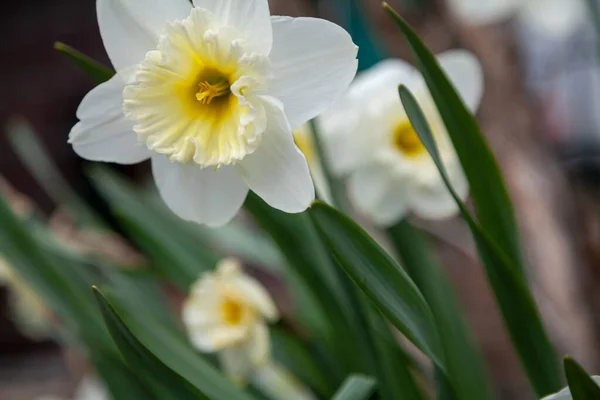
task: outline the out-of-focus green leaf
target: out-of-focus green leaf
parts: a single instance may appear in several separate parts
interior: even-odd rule
[[[115,73],[114,71],[81,52],[61,42],[55,42],[54,47],[55,49],[66,56],[73,64],[75,66],[90,77],[96,84],[100,84],[110,79]]]
[[[56,204],[66,206],[72,211],[80,222],[91,225],[100,225],[101,223],[97,217],[81,199],[73,191],[58,170],[32,126],[25,120],[21,118],[13,118],[9,123],[6,128],[12,148],[31,174]]]
[[[185,292],[191,283],[198,278],[201,272],[209,270],[217,263],[218,257],[199,240],[187,223],[178,219],[165,207],[160,207],[151,202],[146,201],[128,184],[114,174],[105,169],[95,168],[89,173],[95,185],[103,196],[107,199],[113,211],[131,238],[152,260],[161,273]]]
[[[93,288],[106,325],[114,341],[128,364],[144,381],[151,389],[153,394],[158,398],[163,399],[175,398],[184,400],[203,399],[209,399],[200,392],[201,388],[196,388],[172,370],[165,365],[140,343],[124,324],[104,297],[98,290]]]
[[[458,399],[492,399],[490,387],[480,355],[472,339],[471,333],[467,327],[457,299],[447,276],[435,259],[432,252],[421,232],[412,227],[408,221],[404,220],[388,229],[388,235],[401,257],[404,266],[425,297],[432,311],[440,336],[446,362],[448,379]]]
[[[406,273],[364,230],[348,217],[324,203],[314,202],[309,213],[330,250],[343,269],[370,301],[412,342],[444,369],[443,359],[431,311],[419,290]]]
[[[328,321],[331,329],[329,336],[318,339],[334,352],[329,361],[337,364],[334,373],[339,376],[341,372],[362,372],[369,371],[372,357],[364,347],[357,347],[356,344],[362,341],[356,337],[363,333],[347,294],[338,279],[335,268],[312,223],[306,214],[287,214],[270,207],[255,194],[250,191],[244,206],[257,222],[272,238],[287,259],[288,264],[303,281],[316,299]]]
[[[364,313],[367,319],[367,326],[370,331],[370,338],[377,361],[377,376],[378,386],[377,390],[381,399],[425,400],[426,398],[419,385],[416,381],[411,368],[412,364],[409,356],[394,337],[386,321],[376,310],[372,309],[371,304],[366,304],[365,298]]]
[[[182,334],[157,322],[157,320],[150,318],[145,314],[131,314],[127,312],[128,306],[124,303],[128,300],[109,291],[106,295],[112,309],[131,333],[143,346],[166,366],[203,393],[209,398],[215,400],[250,400],[254,398],[234,385],[212,365],[201,357]]]
[[[332,400],[365,400],[369,399],[375,388],[377,383],[376,380],[371,377],[360,375],[351,375],[346,379],[332,398]]]
[[[400,97],[410,120],[421,141],[433,159],[445,183],[458,205],[462,215],[471,229],[479,252],[511,338],[516,348],[526,372],[537,394],[541,396],[554,392],[560,387],[560,373],[557,366],[554,350],[543,327],[538,311],[524,280],[514,265],[514,259],[510,258],[485,229],[471,215],[453,189],[438,152],[435,141],[422,111],[412,94],[402,85],[399,89]]]
[[[128,399],[161,400],[154,396],[138,377],[118,354],[112,355],[102,352],[98,352],[93,349],[87,354],[87,358],[94,367],[99,377],[101,377],[103,382],[115,400]]]
[[[573,359],[568,356],[564,358],[564,368],[569,387],[573,400],[593,400],[600,399],[600,387],[581,366]]]
[[[314,354],[318,354],[315,344],[310,342],[301,342],[297,337],[277,328],[271,328],[271,339],[274,358],[288,369],[293,375],[297,377],[304,383],[310,386],[320,397],[329,398],[333,393],[336,388],[331,385],[335,378],[331,376],[330,372],[319,362],[320,360],[314,358]]]

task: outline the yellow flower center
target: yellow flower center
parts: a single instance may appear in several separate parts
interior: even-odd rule
[[[204,105],[208,105],[216,98],[222,98],[230,93],[230,86],[228,81],[224,78],[219,78],[215,83],[211,83],[206,81],[199,83],[199,90],[196,94],[196,98],[200,103]]]
[[[234,164],[256,150],[266,126],[266,115],[262,100],[257,94],[265,90],[269,81],[270,65],[268,57],[247,51],[242,37],[238,37],[236,31],[228,27],[220,27],[212,13],[195,7],[187,19],[170,23],[166,28],[156,50],[150,51],[138,67],[132,83],[123,91],[125,115],[135,123],[134,128],[139,140],[155,152],[166,155],[173,162],[194,163],[202,167],[228,165]]]
[[[221,312],[223,320],[229,325],[239,325],[242,319],[244,312],[244,306],[238,301],[234,299],[230,298],[226,298],[221,305]]]
[[[303,126],[293,131],[293,139],[296,145],[304,155],[306,159],[309,163],[313,161],[315,155],[313,143],[310,131],[305,127]]]
[[[404,155],[408,157],[416,157],[423,154],[426,150],[425,148],[411,124],[410,121],[406,120],[396,125],[393,132],[392,138],[393,146]]]

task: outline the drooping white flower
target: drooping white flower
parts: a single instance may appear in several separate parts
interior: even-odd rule
[[[239,261],[232,259],[225,259],[219,263],[215,272],[203,275],[192,287],[183,307],[182,315],[191,343],[202,352],[217,352],[223,369],[235,381],[244,382],[251,377],[254,369],[266,365],[270,359],[270,341],[267,323],[278,319],[278,311],[270,295],[258,281],[243,273]]]
[[[51,337],[54,331],[50,319],[50,313],[45,303],[31,287],[22,279],[17,275],[3,258],[0,258],[0,285],[5,285],[9,292],[9,305],[12,318],[19,329],[22,333],[33,339],[39,340]]]
[[[557,393],[547,396],[540,400],[573,400],[570,390],[567,386],[566,388]],[[592,378],[600,387],[600,376],[592,376]]]
[[[156,183],[164,201],[181,218],[213,226],[224,225],[240,209],[249,188],[274,207],[287,212],[300,212],[307,208],[314,198],[314,189],[304,156],[294,144],[291,132],[327,108],[343,94],[356,73],[357,63],[357,48],[346,31],[331,22],[313,18],[270,17],[267,0],[193,0],[193,6],[186,0],[97,0],[97,12],[102,40],[118,75],[94,89],[84,98],[76,114],[81,121],[71,130],[69,141],[80,156],[90,160],[131,164],[150,158]]]
[[[394,59],[382,62],[357,77],[346,97],[322,116],[322,123],[327,139],[327,147],[335,172],[340,175],[350,175],[347,184],[350,200],[360,211],[366,214],[378,225],[389,226],[399,221],[410,211],[424,218],[436,219],[449,217],[459,211],[432,160],[411,125],[400,101],[397,89],[399,84],[405,85],[412,91],[424,112],[453,185],[460,197],[464,199],[468,194],[468,185],[461,166],[440,116],[421,75],[415,68],[403,61]],[[481,66],[473,54],[462,50],[452,50],[438,56],[439,62],[459,92],[467,106],[474,111],[479,105],[483,88],[483,76]]]
[[[448,0],[448,5],[451,11],[462,21],[471,25],[484,25],[499,22],[515,15],[523,25],[530,27],[547,36],[556,37],[568,36],[584,23],[586,18],[586,6],[583,0]]]

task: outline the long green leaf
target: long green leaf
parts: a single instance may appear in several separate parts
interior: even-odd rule
[[[203,393],[209,398],[215,400],[252,400],[253,397],[239,389],[228,380],[214,367],[200,356],[191,346],[186,338],[181,334],[159,323],[155,319],[149,318],[147,314],[132,314],[127,311],[126,299],[115,293],[108,292],[107,296],[111,306],[119,318],[137,340],[157,358],[169,368]]]
[[[61,42],[57,42],[53,45],[55,49],[66,56],[68,60],[74,64],[79,69],[88,75],[96,84],[100,84],[110,79],[115,73],[114,71],[81,52]]]
[[[367,400],[375,389],[376,383],[375,379],[367,376],[359,375],[351,375],[346,379],[332,398],[332,400]]]
[[[184,400],[209,399],[188,382],[165,365],[159,360],[138,341],[120,319],[106,299],[95,287],[94,293],[108,329],[113,339],[126,361],[133,370],[135,370],[158,398],[175,398]]]
[[[488,279],[495,295],[511,338],[527,374],[537,394],[541,396],[554,392],[560,387],[560,374],[553,348],[546,334],[534,301],[523,279],[514,266],[514,259],[510,258],[491,236],[471,215],[455,192],[448,178],[446,171],[439,155],[435,141],[422,111],[413,95],[404,87],[400,85],[399,94],[408,116],[421,141],[433,159],[447,187],[456,201],[462,215],[470,227],[487,273]]]
[[[439,344],[431,311],[422,295],[414,283],[406,273],[364,230],[348,217],[324,203],[314,202],[309,213],[330,250],[343,269],[365,295],[406,337],[439,365],[444,367],[440,351]]]
[[[434,55],[429,51],[409,25],[394,11],[384,3],[385,8],[399,26],[409,45],[417,66],[420,70],[435,102],[459,157],[470,185],[471,195],[481,224],[508,255],[519,273],[523,273],[519,239],[513,208],[496,161],[476,121],[440,67]]]
[[[564,359],[564,368],[569,387],[573,400],[593,400],[600,399],[600,387],[590,376],[575,360],[567,356]]]
[[[388,229],[388,235],[401,257],[404,266],[425,297],[433,313],[440,336],[444,352],[448,378],[458,399],[488,399],[492,398],[490,387],[480,355],[472,339],[472,335],[467,327],[456,296],[447,276],[435,259],[431,249],[422,234],[407,221],[404,220]]]

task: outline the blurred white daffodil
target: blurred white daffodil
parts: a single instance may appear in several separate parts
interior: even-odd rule
[[[109,400],[112,398],[109,394],[104,384],[95,377],[91,376],[84,376],[78,386],[71,400]],[[54,396],[43,396],[36,399],[39,400],[62,400],[61,398]]]
[[[547,396],[540,400],[573,400],[570,390],[567,386],[566,388],[557,393]],[[600,387],[600,376],[592,376],[592,378]]]
[[[356,73],[357,63],[357,48],[346,31],[331,22],[313,18],[271,17],[267,0],[193,0],[193,7],[188,0],[97,0],[97,13],[102,40],[117,74],[110,80],[92,90],[83,100],[77,112],[80,121],[71,131],[69,141],[80,156],[90,160],[131,164],[151,158],[154,177],[163,200],[181,218],[213,226],[223,225],[232,218],[241,206],[249,188],[273,207],[288,212],[301,212],[314,200],[314,189],[305,158],[293,142],[292,131],[323,111],[342,96]]]
[[[51,315],[44,302],[30,286],[16,274],[4,259],[0,258],[0,285],[4,285],[9,290],[9,310],[16,325],[22,333],[33,339],[38,340],[51,337],[54,332],[50,319]]]
[[[583,0],[448,0],[448,5],[451,11],[464,23],[472,25],[485,25],[495,23],[516,16],[523,25],[530,27],[546,36],[559,37],[567,36],[572,33],[583,24],[586,18],[586,6]]]
[[[270,295],[258,281],[243,273],[240,262],[234,259],[225,259],[219,263],[214,273],[206,273],[192,286],[189,296],[184,303],[182,315],[190,340],[195,347],[204,352],[217,352],[223,369],[228,376],[238,382],[246,382],[257,369],[268,364],[270,360],[270,341],[267,323],[278,319],[278,311]]]
[[[439,219],[452,216],[458,209],[428,153],[420,141],[409,120],[399,98],[397,89],[399,84],[405,85],[412,91],[424,112],[430,126],[451,181],[459,196],[464,199],[468,194],[468,183],[440,116],[421,75],[416,69],[404,61],[393,59],[384,61],[358,76],[345,98],[323,115],[322,122],[333,169],[338,175],[350,175],[347,184],[350,200],[360,211],[366,214],[378,225],[389,226],[399,221],[410,211],[424,218]],[[477,58],[469,52],[462,50],[452,50],[439,55],[438,60],[469,108],[474,112],[479,105],[483,89],[483,73]]]

